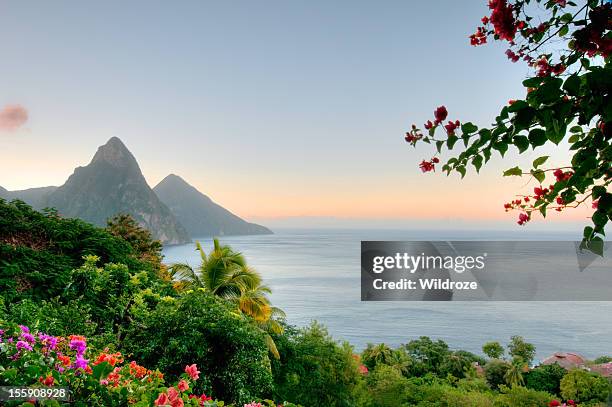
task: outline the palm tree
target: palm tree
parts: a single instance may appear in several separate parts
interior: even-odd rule
[[[278,308],[271,306],[268,296],[271,292],[270,288],[262,283],[262,278],[258,273],[247,265],[244,256],[226,245],[221,245],[216,237],[213,241],[213,250],[207,255],[198,241],[195,246],[200,254],[201,260],[199,267],[195,270],[186,263],[177,263],[170,267],[171,274],[176,281],[175,287],[180,290],[200,288],[234,303],[240,312],[251,317],[257,326],[265,332],[265,339],[270,351],[275,357],[279,358],[278,351],[270,333],[279,334],[283,332],[283,326],[277,321],[285,317],[284,312]]]
[[[516,360],[510,364],[508,369],[504,375],[504,380],[505,378],[506,383],[512,387],[524,385],[524,379],[522,373],[524,369],[525,364],[520,360]]]

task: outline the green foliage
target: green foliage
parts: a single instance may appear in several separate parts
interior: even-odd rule
[[[524,375],[525,379],[525,385],[526,387],[534,390],[547,392],[554,395],[560,395],[560,383],[567,371],[556,363],[551,365],[545,365],[539,366],[531,370]]]
[[[551,394],[545,392],[537,391],[518,386],[514,386],[510,388],[502,386],[500,395],[496,399],[494,405],[496,407],[539,407],[548,406],[549,404],[554,398]]]
[[[19,200],[9,203],[0,198],[0,292],[8,304],[28,298],[35,300],[48,300],[63,295],[65,287],[69,284],[72,270],[80,266],[84,255],[97,255],[103,263],[123,263],[132,270],[142,270],[153,274],[157,272],[153,265],[136,259],[133,250],[128,243],[104,230],[76,219],[62,219],[54,211],[38,212]]]
[[[518,359],[526,364],[531,364],[535,356],[535,346],[529,343],[525,342],[524,338],[520,336],[512,336],[509,344],[508,345],[508,352],[514,359]]]
[[[380,364],[366,376],[365,380],[361,381],[356,391],[358,399],[357,405],[364,407],[392,407],[409,406],[412,399],[411,394],[415,393],[417,386],[411,382],[396,369],[390,366],[384,364]]]
[[[493,341],[492,342],[488,342],[483,345],[482,350],[485,355],[492,359],[499,359],[503,356],[504,352],[504,348],[503,347],[499,342]]]
[[[275,398],[310,406],[349,407],[354,405],[354,389],[361,377],[352,349],[347,343],[339,344],[332,339],[325,328],[314,322],[310,327],[298,330],[288,328],[282,337],[275,338],[280,355],[280,360],[273,360],[272,364],[275,386]]]
[[[416,340],[410,341],[405,347],[409,355],[413,361],[413,365],[411,369],[411,374],[417,376],[422,376],[428,373],[439,374],[441,371],[442,364],[450,353],[449,347],[444,341],[440,340],[434,341],[428,337],[423,336]]]
[[[601,356],[593,360],[593,363],[596,364],[602,364],[612,362],[612,356]]]
[[[510,368],[510,364],[503,360],[493,359],[488,362],[484,367],[484,369],[486,380],[492,389],[497,390],[503,385],[507,384],[506,383],[505,375]]]
[[[560,383],[561,394],[564,399],[572,399],[579,403],[584,403],[603,402],[607,401],[612,391],[610,382],[605,378],[597,374],[588,372],[580,369],[576,369],[567,373],[563,378]]]
[[[107,226],[106,230],[113,235],[127,242],[132,248],[136,258],[144,262],[154,265],[156,268],[161,269],[162,251],[163,246],[160,241],[153,239],[151,233],[146,229],[142,227],[128,214],[118,214],[107,221]]]
[[[272,376],[264,334],[250,322],[248,318],[236,312],[234,308],[223,300],[201,290],[184,293],[180,298],[164,297],[152,311],[139,313],[132,324],[127,329],[126,336],[122,343],[124,349],[150,368],[157,368],[166,372],[171,376],[178,376],[186,364],[196,363],[210,382],[199,385],[198,390],[206,392],[214,391],[214,396],[220,399],[244,404],[256,399],[265,397],[272,392]]]

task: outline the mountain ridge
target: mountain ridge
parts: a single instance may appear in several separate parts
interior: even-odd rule
[[[201,237],[255,234],[272,234],[273,232],[266,227],[246,221],[216,203],[212,199],[195,188],[178,175],[169,174],[152,189],[160,199],[186,228],[190,235],[194,237]]]

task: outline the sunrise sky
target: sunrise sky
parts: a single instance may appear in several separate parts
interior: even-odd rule
[[[459,177],[420,173],[417,162],[432,155],[426,145],[414,151],[403,140],[403,133],[414,122],[421,124],[431,118],[434,107],[446,104],[450,118],[486,125],[509,99],[523,97],[520,81],[529,73],[525,65],[509,63],[501,46],[471,47],[467,39],[487,10],[486,1],[275,1],[255,2],[246,0],[229,2],[185,1],[177,3],[157,1],[113,2],[1,2],[0,11],[0,185],[10,190],[63,183],[76,166],[87,164],[98,146],[118,135],[137,158],[151,187],[169,173],[176,173],[227,208],[248,219],[272,222],[286,218],[321,217],[325,218],[425,220],[437,225],[483,223],[515,228],[515,214],[505,214],[501,205],[518,193],[530,192],[534,185],[525,179],[501,178],[502,170],[552,152],[552,162],[564,162],[565,154],[544,149],[525,155],[520,161],[514,152],[459,181]],[[587,211],[573,211],[565,219],[584,222]]]

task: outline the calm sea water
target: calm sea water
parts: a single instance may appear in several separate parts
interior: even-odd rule
[[[423,335],[446,341],[453,348],[479,353],[484,342],[495,340],[506,343],[512,335],[520,335],[537,346],[537,358],[541,359],[557,351],[574,351],[591,358],[603,355],[612,355],[612,302],[360,302],[360,240],[520,240],[574,240],[577,236],[571,233],[532,233],[528,235],[508,232],[360,230],[275,230],[275,235],[223,237],[220,241],[245,254],[249,264],[261,273],[265,281],[273,290],[272,301],[286,312],[289,324],[307,326],[313,319],[324,323],[335,338],[348,341],[360,350],[368,343],[384,342],[391,345],[398,345]],[[164,249],[165,263],[187,262],[194,266],[198,264],[199,257],[193,244],[168,247]],[[204,248],[211,248],[211,238],[201,238]]]

